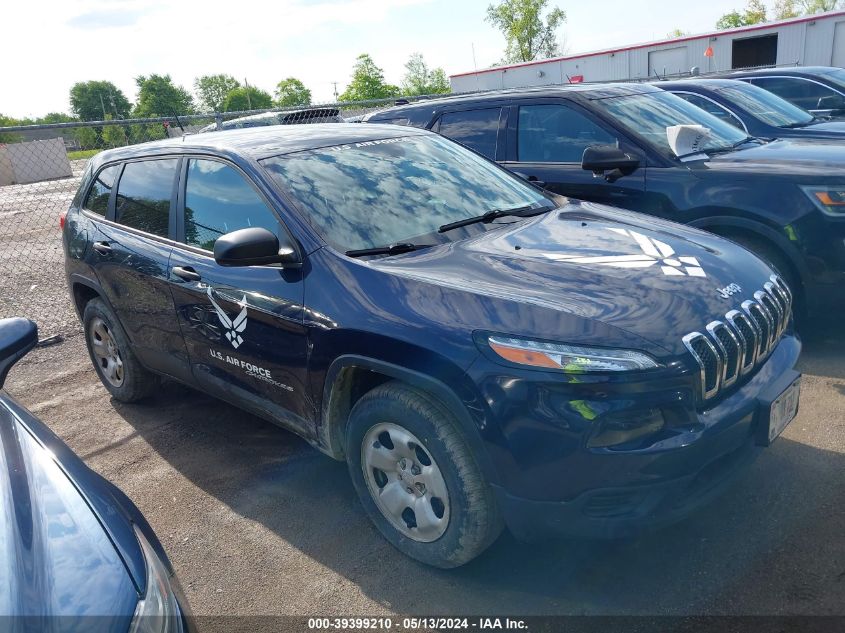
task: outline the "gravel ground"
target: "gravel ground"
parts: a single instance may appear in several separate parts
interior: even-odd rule
[[[6,387],[45,421],[92,467],[121,487],[143,511],[168,550],[196,615],[439,614],[610,614],[845,614],[845,338],[835,324],[815,326],[799,366],[805,375],[799,416],[776,442],[726,494],[694,516],[676,526],[629,541],[605,542],[562,541],[531,545],[518,544],[506,533],[487,553],[463,568],[446,572],[423,567],[393,550],[368,522],[356,500],[344,464],[333,462],[293,435],[209,397],[177,385],[167,385],[155,399],[145,404],[125,405],[111,401],[90,367],[81,335],[71,336],[63,344],[36,350],[17,367]]]

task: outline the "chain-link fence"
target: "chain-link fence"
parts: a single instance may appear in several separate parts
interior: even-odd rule
[[[303,108],[235,112],[142,119],[77,122],[30,126],[0,127],[0,284],[0,317],[25,316],[38,321],[42,337],[73,332],[79,327],[66,286],[59,222],[61,214],[67,210],[80,182],[80,178],[90,157],[105,149],[212,130],[298,123],[336,122],[341,125],[368,112],[393,105],[396,99],[373,101],[322,105]]]

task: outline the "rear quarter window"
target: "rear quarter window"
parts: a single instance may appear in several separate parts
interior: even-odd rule
[[[119,165],[112,165],[99,171],[90,188],[83,207],[87,210],[104,217],[107,213],[110,195],[119,171]]]

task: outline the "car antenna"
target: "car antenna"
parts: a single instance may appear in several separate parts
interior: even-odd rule
[[[179,118],[174,109],[171,109],[171,113],[173,117],[174,117],[177,124],[180,128],[183,133],[184,134],[185,134],[185,130]]]

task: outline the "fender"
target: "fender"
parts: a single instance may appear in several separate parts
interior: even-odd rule
[[[73,273],[68,276],[68,281],[71,292],[71,296],[74,303],[74,308],[81,320],[82,314],[76,300],[76,295],[75,286],[80,285],[85,287],[96,293],[101,300],[108,305],[108,307],[114,311],[114,309],[98,281],[79,273]]]
[[[324,384],[321,417],[317,432],[319,442],[323,445],[322,450],[336,459],[344,459],[343,434],[346,420],[332,420],[332,410],[337,407],[340,390],[336,388],[343,370],[354,367],[369,370],[404,382],[421,389],[434,396],[452,412],[459,424],[459,430],[467,441],[485,476],[490,483],[497,483],[499,478],[478,429],[478,422],[473,419],[464,401],[446,384],[430,376],[408,368],[372,358],[351,354],[340,356],[333,361],[327,372]]]
[[[810,281],[810,273],[803,258],[797,248],[790,243],[784,236],[769,226],[753,220],[732,216],[708,216],[687,222],[687,224],[696,228],[707,230],[717,227],[735,227],[759,234],[780,249],[797,271],[802,282],[806,287]]]

